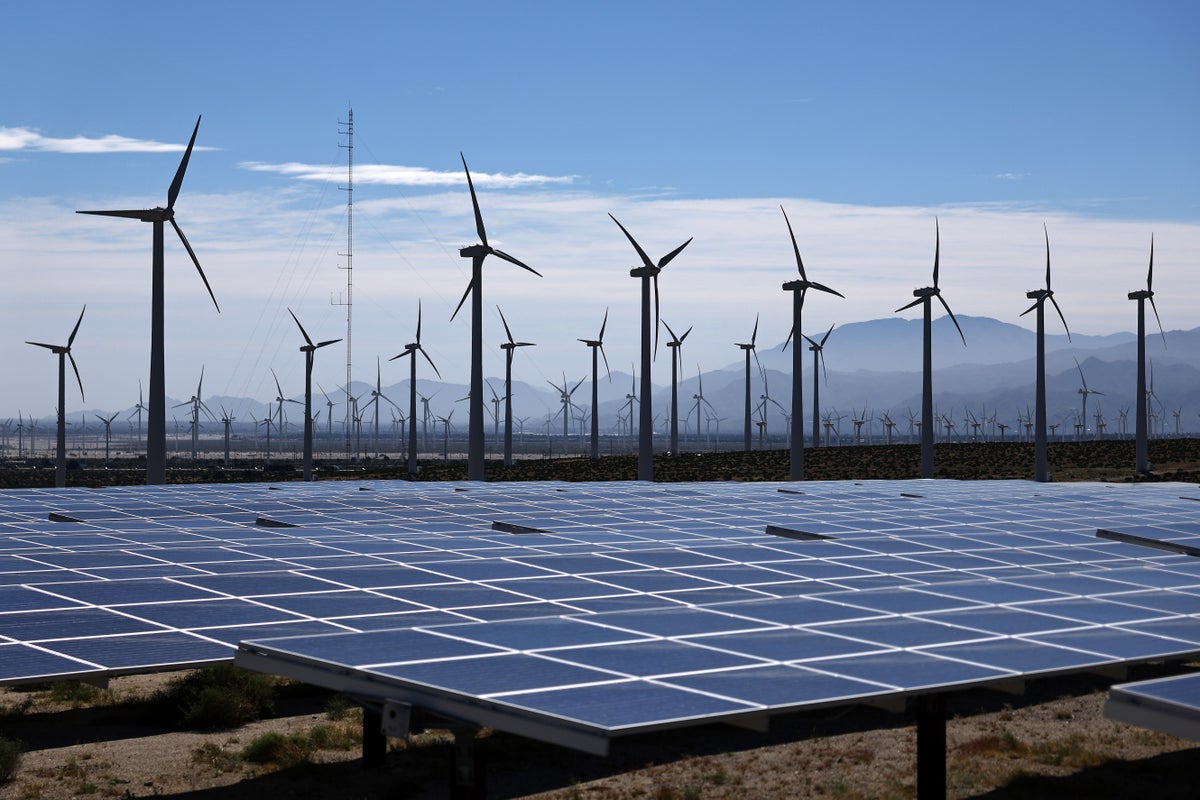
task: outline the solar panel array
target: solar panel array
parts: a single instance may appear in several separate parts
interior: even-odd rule
[[[393,482],[38,490],[0,492],[0,683],[185,667],[231,659],[238,642],[253,640],[238,660],[274,672],[300,671],[317,683],[332,669],[417,703],[465,715],[472,707],[520,724],[570,724],[590,736],[967,685],[1200,653],[1200,561],[1184,554],[1096,536],[1098,530],[1189,533],[1198,518],[1197,491],[1191,486],[912,481],[781,484],[432,484]]]

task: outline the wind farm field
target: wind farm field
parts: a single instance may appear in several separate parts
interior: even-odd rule
[[[1051,442],[1048,447],[1052,479],[1062,481],[1135,481],[1153,480],[1200,482],[1200,438],[1165,438],[1148,442],[1152,471],[1144,476],[1134,471],[1134,442],[1125,440]],[[662,454],[655,456],[655,481],[776,481],[788,479],[789,452],[783,449]],[[909,479],[919,477],[920,447],[916,443],[805,448],[805,473],[808,480],[846,480]],[[485,476],[488,481],[616,481],[637,479],[637,456],[632,454],[607,455],[596,460],[584,457],[550,457],[528,454],[505,468],[499,459],[487,459]],[[959,480],[1031,478],[1034,453],[1032,442],[962,442],[937,445],[935,477]],[[447,457],[421,457],[419,474],[410,476],[398,453],[350,462],[317,458],[315,469],[320,480],[394,479],[413,480],[464,480],[468,477],[465,454],[450,451]],[[214,453],[196,463],[184,458],[171,459],[166,477],[170,483],[220,483],[301,480],[300,459],[276,457],[272,460],[237,458],[227,468]],[[145,481],[144,461],[114,458],[106,468],[102,459],[75,458],[67,472],[69,486],[141,485]],[[54,462],[49,458],[0,464],[0,488],[52,487],[55,479]]]

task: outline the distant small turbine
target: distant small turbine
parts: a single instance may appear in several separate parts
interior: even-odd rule
[[[113,421],[120,412],[115,412],[112,416],[106,418],[101,415],[95,415],[97,419],[101,421],[104,426],[105,432],[105,468],[107,469],[109,464],[111,429],[111,425]]]
[[[1141,473],[1147,473],[1150,469],[1148,458],[1147,413],[1148,399],[1146,381],[1145,322],[1145,301],[1148,300],[1155,315],[1165,347],[1166,343],[1165,336],[1153,297],[1154,293],[1152,289],[1154,242],[1152,234],[1148,270],[1145,289],[1128,293],[1128,299],[1137,301],[1138,314],[1136,407],[1137,411],[1135,421],[1135,470]]]
[[[122,210],[78,211],[84,214],[130,218],[153,224],[152,269],[151,352],[147,440],[147,485],[165,484],[166,462],[166,426],[164,321],[165,317],[164,284],[164,223],[170,222],[196,267],[219,314],[220,309],[197,257],[174,217],[174,208],[192,152],[200,122],[199,117],[182,159],[168,191],[166,206],[143,210]]]
[[[507,341],[500,345],[505,355],[505,397],[504,462],[505,467],[512,466],[513,460],[512,451],[512,365],[515,349],[519,347],[536,346],[531,342],[519,342],[514,340],[510,329],[498,305],[497,310],[501,318],[505,330]]]
[[[608,317],[608,309],[607,307],[597,339],[592,340],[588,339],[577,339],[592,350],[592,385],[590,439],[590,457],[595,460],[599,458],[598,397],[598,362],[597,353],[602,357],[606,367],[606,373],[611,384],[611,371],[603,347],[603,339]]]
[[[1081,378],[1081,388],[1076,391],[1082,396],[1082,420],[1084,428],[1083,432],[1086,436],[1086,423],[1088,418],[1087,409],[1088,399],[1089,395],[1095,395],[1104,396],[1104,393],[1097,390],[1089,389],[1081,367],[1077,359],[1074,360]]]
[[[808,341],[810,345],[808,349],[813,352],[813,397],[812,430],[814,447],[819,446],[820,440],[820,417],[819,392],[820,382],[818,378],[818,363],[824,376],[827,386],[827,372],[823,352],[823,348],[834,327],[832,324],[819,343],[806,335],[802,334],[804,339]],[[912,425],[910,420],[910,435]]]
[[[935,219],[936,239],[932,286],[916,289],[912,292],[917,299],[897,309],[897,313],[921,304],[924,312],[923,341],[923,371],[920,478],[932,478],[934,474],[934,431],[935,423],[933,407],[932,370],[932,304],[934,297],[943,305],[959,333],[965,346],[965,337],[953,313],[943,297],[938,285],[940,252],[940,227]]]
[[[793,383],[791,399],[791,416],[796,425],[797,435],[791,437],[789,478],[794,481],[804,480],[804,474],[802,366],[802,353],[800,347],[795,346],[792,355],[792,375]],[[783,290],[793,292],[793,309],[792,334],[798,336],[802,330],[802,313],[805,296],[808,290],[812,289],[844,298],[842,294],[827,286],[808,280],[794,233],[786,212],[781,205],[793,247],[800,279],[786,282],[782,285]],[[814,413],[814,425],[817,420]]]
[[[472,278],[451,319],[455,317],[468,296],[472,295],[471,320],[471,361],[468,442],[468,480],[481,481],[485,478],[484,459],[485,455],[483,389],[483,346],[482,342],[483,318],[482,265],[487,255],[493,255],[541,277],[540,273],[512,256],[489,245],[477,198],[464,156],[460,153],[468,181],[480,243],[460,249],[460,257],[472,258]]]
[[[1054,297],[1054,293],[1051,287],[1051,272],[1050,249],[1048,239],[1048,230],[1044,224],[1044,231],[1046,242],[1046,265],[1045,288],[1027,292],[1026,297],[1035,301],[1021,316],[1036,310],[1037,331],[1036,340],[1036,390],[1034,431],[1035,439],[1035,480],[1045,482],[1049,480],[1047,445],[1047,419],[1046,400],[1044,303],[1048,298],[1059,315],[1070,340],[1070,333],[1064,316]]]
[[[570,411],[573,406],[573,402],[572,398],[574,393],[582,384],[587,378],[582,378],[572,387],[568,389],[568,384],[564,372],[563,377],[563,382],[561,386],[554,384],[550,381],[546,382],[560,394],[560,402],[562,407],[559,412],[563,415],[564,448],[569,437],[569,423],[571,419],[571,415]]]
[[[734,344],[745,352],[745,404],[744,427],[744,451],[749,452],[752,446],[751,439],[752,412],[751,399],[751,354],[757,362],[756,339],[759,321],[759,315],[756,314],[756,319],[750,343],[736,343]]]
[[[626,236],[642,260],[642,266],[630,270],[630,276],[641,279],[641,394],[639,416],[638,461],[638,480],[653,481],[653,425],[651,367],[651,333],[650,312],[652,287],[654,300],[654,344],[657,348],[659,312],[657,275],[692,241],[692,237],[663,257],[655,264],[623,225],[610,213],[609,215]]]
[[[61,488],[66,487],[66,446],[65,431],[66,427],[65,408],[65,365],[68,358],[76,375],[81,394],[81,400],[85,397],[77,365],[71,353],[71,348],[81,323],[86,308],[86,304],[69,336],[67,344],[63,346],[27,341],[27,344],[48,349],[58,357],[57,410],[57,444],[56,467],[56,487]]]
[[[415,341],[405,345],[404,351],[389,360],[394,360],[407,356],[411,357],[410,368],[410,398],[408,420],[409,425],[408,436],[408,473],[414,476],[417,472],[416,415],[416,355],[418,351],[428,362],[440,379],[440,373],[430,357],[421,345],[421,305],[419,300]],[[424,398],[425,404],[425,417],[427,426],[428,412],[428,400]]]
[[[305,341],[299,349],[305,355],[305,391],[304,412],[303,479],[308,482],[313,480],[312,471],[313,443],[312,386],[312,373],[315,350],[342,341],[341,339],[330,340],[314,343],[294,313],[289,307],[289,313],[297,325]]]
[[[678,370],[681,366],[681,347],[683,342],[691,332],[691,326],[681,336],[677,336],[671,328],[663,321],[671,338],[667,345],[671,352],[671,406],[670,429],[670,452],[677,455],[679,451],[678,438]]]

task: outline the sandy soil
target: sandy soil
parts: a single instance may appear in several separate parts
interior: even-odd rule
[[[143,701],[170,676],[155,675],[115,678],[101,706],[50,702],[44,693],[0,689],[0,735],[22,740],[27,748],[17,777],[0,790],[0,799],[161,796],[231,800],[343,797],[447,798],[452,737],[444,731],[430,731],[406,741],[391,740],[386,766],[363,770],[358,747],[319,751],[298,766],[256,765],[238,757],[244,747],[265,732],[300,733],[330,722],[325,710],[332,696],[309,687],[288,687],[280,700],[278,716],[232,730],[203,733],[165,729]],[[782,717],[767,734],[716,726],[617,740],[608,758],[593,757],[484,730],[477,745],[486,758],[487,797],[566,800],[577,798],[684,800],[688,798],[914,798],[916,738],[911,715],[864,708]],[[949,709],[947,764],[948,796],[988,798],[1196,798],[1195,765],[1200,762],[1200,744],[1108,721],[1102,714],[1106,678],[1037,681],[1020,697],[978,691],[953,697]],[[1131,678],[1153,677],[1167,669],[1143,666]]]

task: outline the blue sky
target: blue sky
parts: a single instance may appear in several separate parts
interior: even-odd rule
[[[692,236],[696,240],[661,276],[663,316],[677,331],[695,324],[683,358],[708,370],[733,362],[760,311],[760,345],[778,344],[789,332],[790,302],[779,286],[796,271],[779,205],[791,216],[810,277],[839,289],[848,299],[811,298],[805,328],[889,316],[929,280],[935,215],[942,221],[942,287],[956,313],[1016,321],[1044,268],[1042,223],[1050,228],[1058,296],[1073,330],[1098,334],[1133,328],[1133,306],[1124,297],[1143,280],[1151,233],[1156,237],[1156,291],[1166,328],[1200,325],[1200,151],[1193,144],[1200,116],[1200,7],[1188,2],[926,3],[472,3],[216,4],[194,7],[72,3],[6,7],[0,81],[0,266],[6,278],[0,316],[6,375],[0,417],[53,408],[54,359],[22,341],[64,341],[84,302],[89,306],[75,346],[88,401],[68,392],[69,410],[128,408],[148,370],[150,228],[132,221],[79,216],[75,209],[161,205],[197,114],[204,118],[176,212],[222,304],[217,316],[178,241],[167,240],[168,394],[186,400],[205,365],[205,393],[273,397],[272,366],[291,396],[302,391],[302,362],[288,306],[319,339],[345,335],[345,310],[330,301],[345,290],[345,137],[337,135],[349,105],[355,112],[355,378],[374,381],[374,358],[395,356],[412,337],[418,297],[425,308],[425,343],[447,379],[466,381],[467,321],[448,321],[469,274],[456,249],[476,240],[458,152],[472,168],[491,241],[544,273],[540,279],[497,261],[485,267],[487,375],[502,375],[498,302],[519,338],[539,342],[523,353],[517,376],[534,383],[588,372],[588,351],[574,339],[594,336],[611,306],[606,348],[614,368],[636,356],[637,283],[627,276],[636,256],[606,214],[614,213],[655,258]],[[345,377],[345,350],[321,352],[316,377],[329,391]],[[406,367],[383,362],[385,385],[406,378]],[[669,363],[660,358],[654,380],[668,381]]]

